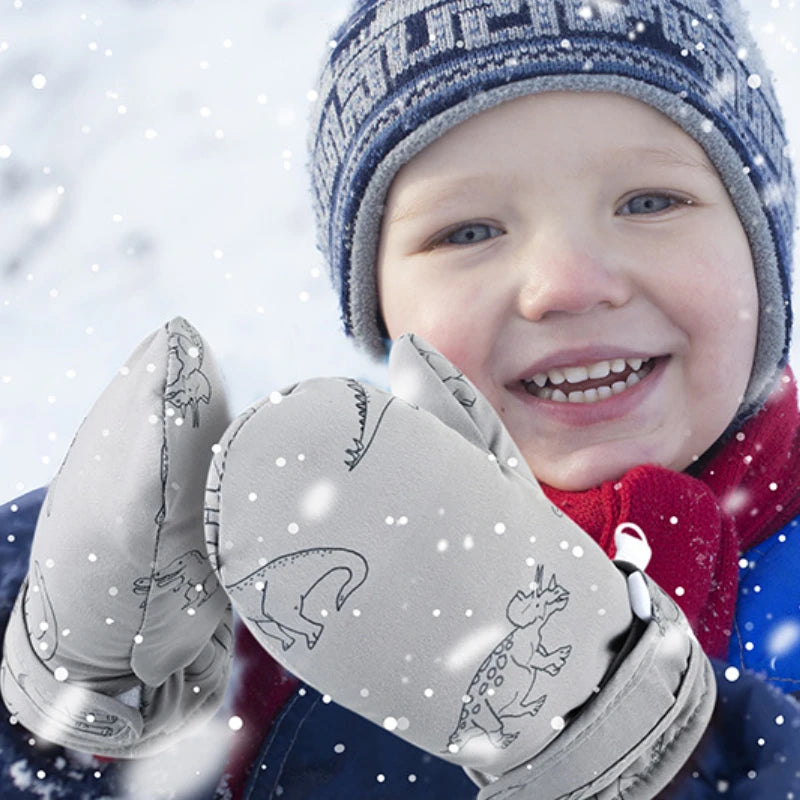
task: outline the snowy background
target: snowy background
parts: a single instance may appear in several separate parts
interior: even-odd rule
[[[224,371],[236,414],[272,389],[315,374],[350,374],[385,383],[384,370],[356,352],[340,333],[335,299],[315,246],[305,168],[306,119],[317,70],[328,36],[345,12],[348,0],[61,0],[0,0],[0,503],[51,480],[83,415],[139,341],[174,315],[184,315],[207,337]],[[797,99],[800,35],[800,0],[748,0],[753,28],[774,71],[794,142],[800,142],[800,103]]]

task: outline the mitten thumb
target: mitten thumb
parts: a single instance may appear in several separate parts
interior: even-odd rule
[[[537,493],[541,495],[541,489],[516,445],[492,406],[457,367],[417,335],[408,333],[394,342],[389,359],[389,376],[393,394],[413,405],[429,412],[459,433],[471,443],[495,457],[501,464],[512,467],[518,475],[525,477],[535,485]]]

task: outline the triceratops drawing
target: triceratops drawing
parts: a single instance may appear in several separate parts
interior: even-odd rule
[[[520,730],[509,730],[508,726],[515,718],[532,717],[538,713],[547,699],[546,693],[535,696],[534,690],[540,671],[554,677],[560,672],[572,650],[571,645],[563,645],[552,651],[546,649],[542,640],[542,630],[553,614],[566,608],[570,595],[553,574],[545,588],[543,581],[543,565],[536,569],[535,587],[528,595],[519,590],[511,599],[506,610],[506,617],[516,627],[492,651],[479,667],[465,695],[458,724],[448,743],[449,753],[461,749],[472,737],[485,736],[498,749],[507,748],[517,737]]]

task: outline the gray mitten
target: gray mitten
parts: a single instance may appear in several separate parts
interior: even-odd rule
[[[220,578],[239,613],[266,650],[296,674],[338,702],[431,753],[467,768],[482,789],[479,798],[614,798],[651,798],[679,770],[705,729],[714,704],[714,681],[710,666],[676,605],[642,574],[641,540],[620,531],[620,562],[612,563],[594,541],[546,498],[494,410],[461,373],[419,339],[407,336],[393,345],[389,371],[396,396],[347,379],[311,379],[272,396],[233,421],[209,473],[207,529]]]
[[[7,627],[0,683],[5,704],[20,723],[43,738],[76,749],[107,756],[129,756],[150,753],[169,745],[173,734],[209,717],[221,703],[229,675],[232,624],[229,603],[209,563],[203,529],[203,491],[213,447],[230,421],[225,394],[215,363],[201,335],[184,319],[176,318],[143,341],[113,380],[83,422],[46,497],[37,523],[29,570]]]

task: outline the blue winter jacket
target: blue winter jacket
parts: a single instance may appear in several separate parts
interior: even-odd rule
[[[796,520],[742,557],[735,629],[727,663],[715,664],[720,692],[714,719],[691,761],[662,797],[672,800],[696,800],[724,797],[734,800],[768,800],[800,796],[800,706],[791,694],[800,690],[800,540]],[[431,756],[333,703],[326,703],[316,691],[302,685],[286,704],[267,733],[243,796],[248,800],[472,800],[477,789],[459,768]],[[4,800],[122,798],[124,762],[82,765],[59,747],[40,743],[5,714],[0,719],[0,797]],[[3,629],[27,569],[34,528],[45,490],[41,488],[0,507],[0,631]],[[210,785],[182,796],[154,787],[143,791],[141,800],[227,800],[226,788]]]

